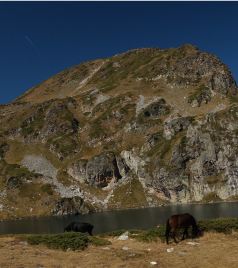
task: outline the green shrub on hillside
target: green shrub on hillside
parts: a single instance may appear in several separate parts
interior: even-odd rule
[[[71,233],[55,234],[31,235],[27,236],[27,240],[29,244],[34,245],[43,244],[50,248],[57,249],[67,250],[69,247],[71,250],[75,250],[79,249],[82,250],[86,248],[88,246],[89,240],[87,235],[85,234],[79,233],[75,233],[69,232]]]
[[[92,244],[98,246],[103,246],[111,244],[108,240],[102,238],[94,237],[90,237],[86,234],[80,233],[68,232],[70,233],[54,234],[31,235],[29,235],[22,238],[24,239],[25,237],[29,244],[34,245],[43,244],[50,248],[57,249],[68,250],[66,249],[77,250],[83,250],[90,244]]]

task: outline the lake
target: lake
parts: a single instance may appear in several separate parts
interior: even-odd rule
[[[173,214],[189,212],[198,220],[214,218],[225,217],[238,217],[238,202],[231,202],[229,203],[196,204],[186,204],[174,205],[152,208],[130,209],[126,210],[102,212],[84,215],[72,216],[54,216],[35,218],[29,218],[25,219],[4,221],[0,222],[0,234],[38,233],[57,233],[62,232],[65,226],[72,221],[83,221],[88,222],[94,225],[93,233],[96,234],[119,229],[145,229],[153,227],[159,224],[164,224],[169,216]]]

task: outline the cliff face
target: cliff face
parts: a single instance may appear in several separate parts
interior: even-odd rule
[[[187,202],[237,199],[238,195],[238,162],[237,153],[238,135],[238,117],[237,86],[229,70],[217,57],[201,51],[189,44],[175,49],[136,49],[110,58],[88,62],[64,71],[28,91],[12,103],[0,106],[0,211],[1,217],[59,214],[84,213],[106,209],[148,206],[154,206],[171,202]]]

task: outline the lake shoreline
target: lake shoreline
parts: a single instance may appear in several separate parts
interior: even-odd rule
[[[137,207],[119,208],[107,209],[99,210],[94,212],[90,212],[86,214],[77,214],[57,215],[51,215],[53,214],[38,216],[31,216],[13,217],[1,219],[0,217],[0,222],[9,221],[15,221],[31,219],[36,219],[52,217],[64,217],[66,218],[72,216],[85,215],[89,215],[93,214],[110,212],[135,210],[146,209],[154,208],[169,207],[173,206],[200,205],[210,205],[215,204],[234,203],[238,203],[238,200],[223,200],[225,201],[220,201],[202,202],[197,201],[199,202],[181,203],[170,203],[162,204],[158,206],[145,206]]]
[[[198,204],[181,204],[157,207],[129,209],[109,211],[73,216],[75,215],[55,216],[27,217],[21,219],[7,220],[0,221],[0,234],[34,233],[42,234],[43,233],[58,233],[63,232],[64,228],[72,221],[88,222],[94,225],[93,233],[96,234],[122,229],[145,229],[152,228],[158,225],[163,225],[170,216],[174,214],[189,213],[193,215],[197,221],[209,219],[226,218],[238,218],[238,202],[224,202],[220,203]]]

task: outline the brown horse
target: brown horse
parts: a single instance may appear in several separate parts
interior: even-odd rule
[[[178,243],[175,236],[176,236],[176,231],[179,229],[184,229],[182,240],[184,240],[186,235],[187,238],[188,236],[188,230],[191,225],[192,229],[192,236],[193,238],[201,234],[201,232],[198,227],[196,221],[193,216],[187,213],[183,214],[173,215],[167,220],[166,227],[166,233],[165,231],[166,241],[168,245],[170,232],[176,244],[177,243]]]

